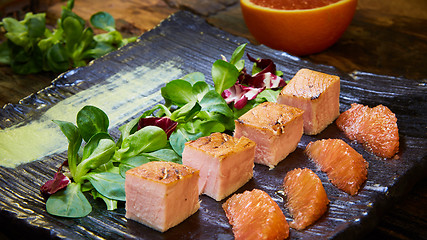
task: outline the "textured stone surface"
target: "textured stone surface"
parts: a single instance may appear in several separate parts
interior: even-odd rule
[[[425,29],[427,25],[427,0],[359,0],[358,7],[354,20],[340,41],[329,49],[321,53],[304,57],[310,61],[334,66],[346,73],[358,70],[419,80],[420,84],[427,84],[427,59],[424,55],[427,51],[427,33]],[[102,10],[110,12],[116,19],[123,32],[138,35],[153,28],[169,15],[181,9],[185,9],[204,16],[209,23],[234,35],[241,36],[256,44],[244,23],[237,0],[147,0],[143,1],[93,0],[91,1],[76,1],[75,12],[87,19],[94,13]],[[366,239],[424,239],[427,234],[426,230],[427,214],[425,204],[427,200],[427,178],[418,183],[403,201],[397,203],[381,218],[380,223]],[[28,76],[21,76],[13,74],[8,67],[1,66],[0,71],[0,106],[9,103],[16,103],[21,99],[49,85],[56,75],[46,73]],[[57,3],[48,9],[48,16],[53,20],[60,15],[62,1],[54,0],[46,0],[39,3]],[[8,3],[13,1],[3,1],[0,5]],[[29,1],[14,1],[20,3]]]

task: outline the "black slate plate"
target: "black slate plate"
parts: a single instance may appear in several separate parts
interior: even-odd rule
[[[427,139],[426,135],[427,87],[421,83],[409,79],[375,75],[363,72],[343,73],[330,66],[317,65],[293,56],[261,46],[248,45],[246,52],[256,57],[273,59],[279,70],[284,71],[284,79],[290,79],[300,68],[304,67],[341,76],[341,90],[340,103],[341,111],[348,109],[351,103],[356,102],[371,106],[382,104],[387,106],[397,115],[401,142],[400,159],[386,160],[380,159],[368,153],[358,144],[348,141],[333,123],[318,136],[303,136],[297,150],[273,170],[257,164],[254,170],[254,178],[237,192],[258,188],[266,191],[279,205],[289,218],[282,197],[277,193],[287,172],[298,167],[308,167],[315,171],[321,179],[330,200],[329,210],[316,224],[301,232],[291,229],[291,239],[321,238],[348,239],[359,238],[374,227],[379,217],[391,202],[408,192],[411,186],[423,176],[427,169]],[[39,193],[40,186],[53,175],[59,165],[65,158],[65,152],[45,157],[39,160],[13,168],[0,167],[0,224],[2,231],[20,237],[68,238],[77,239],[232,239],[232,232],[220,204],[205,196],[201,196],[202,203],[199,211],[181,224],[163,234],[159,233],[133,221],[127,221],[124,215],[124,203],[120,204],[117,211],[106,211],[103,203],[91,200],[95,208],[89,216],[79,219],[69,219],[51,216],[45,211],[44,200]],[[60,76],[47,88],[22,100],[19,104],[5,106],[0,112],[0,127],[5,128],[21,123],[37,120],[40,115],[59,102],[91,87],[104,84],[105,79],[124,69],[132,69],[142,65],[153,68],[171,58],[184,74],[199,71],[205,74],[209,83],[211,64],[223,54],[229,56],[238,45],[247,42],[247,40],[233,36],[208,25],[204,20],[190,13],[183,11],[171,16],[154,29],[141,36],[139,42],[129,45],[94,62],[90,66],[74,70]],[[308,142],[323,138],[342,138],[363,155],[369,163],[368,178],[361,192],[355,196],[350,196],[336,189],[328,180],[325,174],[317,170],[314,164],[308,160],[303,151]],[[154,105],[155,101],[141,107],[141,112]],[[112,131],[117,138],[117,126]]]

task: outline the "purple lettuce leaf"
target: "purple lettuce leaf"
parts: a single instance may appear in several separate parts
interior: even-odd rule
[[[264,88],[256,88],[245,86],[236,82],[237,83],[230,88],[225,90],[222,94],[222,96],[224,99],[228,104],[233,102],[236,109],[240,109],[244,107],[249,100],[255,99],[258,94],[264,90]]]
[[[286,85],[286,82],[280,77],[276,75],[269,72],[263,73],[261,73],[262,72],[256,74],[249,79],[248,80],[248,86],[254,87],[256,88],[275,89],[283,87]]]
[[[53,179],[49,180],[43,185],[41,186],[40,190],[42,194],[43,195],[47,197],[59,191],[60,190],[65,189],[71,182],[71,180],[66,176],[62,173],[62,166],[63,166],[65,162],[58,168],[58,170],[55,174]]]
[[[246,73],[246,69],[242,74],[243,76],[239,78],[241,84],[244,84],[248,86],[258,88],[275,89],[283,87],[286,85],[286,82],[280,77],[276,75],[276,66],[271,59],[256,59],[247,54],[250,61],[255,62],[258,68],[263,69],[257,73],[252,76]]]
[[[223,91],[222,96],[228,104],[233,102],[236,109],[240,109],[244,107],[249,100],[255,99],[257,95],[265,89],[277,89],[285,86],[286,82],[280,77],[276,75],[276,66],[271,59],[256,59],[248,54],[247,55],[250,61],[255,63],[257,68],[262,70],[253,75],[248,74],[246,68],[242,69],[236,83],[230,88]]]
[[[276,66],[272,60],[270,59],[256,59],[251,56],[247,53],[247,56],[250,61],[256,63],[257,67],[263,70],[259,73],[264,73],[269,72],[273,74],[277,73],[276,72]]]
[[[148,117],[146,118],[141,118],[138,123],[138,130],[142,129],[143,127],[150,126],[155,126],[159,127],[163,129],[167,135],[168,140],[169,138],[172,133],[176,128],[178,124],[178,122],[174,121],[167,117],[160,117],[162,118],[156,117]]]

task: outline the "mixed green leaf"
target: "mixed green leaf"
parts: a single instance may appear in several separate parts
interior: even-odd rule
[[[215,61],[212,67],[212,78],[214,85],[208,84],[205,80],[205,76],[199,72],[191,73],[179,79],[173,80],[160,89],[164,102],[143,113],[140,117],[132,120],[119,128],[121,135],[117,142],[108,134],[109,122],[108,116],[99,108],[92,106],[85,106],[78,112],[76,121],[77,126],[70,122],[55,120],[68,140],[68,171],[64,171],[61,165],[53,180],[48,181],[41,189],[43,193],[47,195],[51,194],[46,204],[47,211],[54,215],[66,217],[83,217],[91,212],[91,207],[83,192],[90,192],[94,199],[101,198],[107,206],[107,210],[113,210],[117,208],[117,201],[125,201],[124,181],[126,171],[150,161],[170,161],[181,163],[181,156],[186,142],[207,136],[214,132],[234,131],[234,120],[259,103],[266,101],[275,101],[280,90],[286,83],[277,74],[274,63],[270,60],[248,58],[255,63],[253,68],[254,76],[246,73],[245,63],[242,59],[246,44],[242,44],[233,52],[229,63],[225,58]],[[248,99],[246,93],[238,94],[232,93],[234,99],[243,99],[244,105],[241,100],[227,102],[226,100],[230,95],[226,93],[240,88],[246,88],[255,89],[255,93]]]
[[[9,64],[14,72],[20,74],[29,74],[44,71],[63,72],[71,68],[78,67],[86,65],[88,61],[97,58],[122,46],[137,39],[135,37],[129,38],[123,38],[120,32],[115,29],[115,20],[111,15],[105,12],[99,12],[94,14],[90,19],[91,25],[95,28],[104,30],[106,33],[95,35],[91,27],[87,27],[83,19],[71,11],[75,0],[68,0],[67,6],[63,7],[61,17],[57,22],[56,28],[50,30],[46,25],[46,18],[45,13],[27,13],[24,19],[20,21],[9,17],[3,18],[0,25],[6,32],[5,36],[8,40],[0,44],[0,63]]]
[[[83,192],[90,191],[93,197],[103,199],[109,211],[117,208],[117,201],[125,201],[123,169],[144,163],[152,159],[177,161],[178,157],[171,157],[170,152],[160,152],[167,144],[166,134],[161,128],[154,126],[145,127],[135,132],[125,124],[122,128],[124,132],[122,141],[116,143],[108,132],[109,120],[106,114],[99,108],[92,106],[85,106],[77,114],[77,126],[70,122],[54,120],[67,138],[69,143],[68,154],[68,161],[59,168],[53,179],[48,181],[41,188],[42,193],[47,196],[46,209],[50,214],[65,217],[83,217],[90,213],[92,208]],[[137,156],[148,160],[140,161],[134,161]],[[68,171],[63,170],[63,166],[68,166]],[[147,158],[142,154],[147,154]]]

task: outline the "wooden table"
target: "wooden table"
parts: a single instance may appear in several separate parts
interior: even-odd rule
[[[359,0],[358,8],[353,21],[343,36],[335,45],[323,52],[302,57],[310,61],[334,66],[347,73],[357,70],[387,75],[400,76],[415,81],[419,84],[427,84],[427,0]],[[91,1],[76,1],[74,11],[85,19],[89,18],[91,14],[103,10],[112,14],[116,19],[119,27],[123,33],[138,35],[152,28],[169,15],[181,9],[189,10],[204,17],[210,24],[235,35],[244,37],[253,43],[257,44],[246,27],[240,11],[240,6],[237,0],[159,0],[134,1],[114,0],[93,0]],[[398,202],[394,203],[388,211],[384,214],[375,230],[365,238],[370,239],[427,239],[427,177],[413,186],[408,186],[408,194]],[[51,73],[23,76],[13,74],[8,67],[2,66],[0,70],[0,105],[11,103],[17,103],[20,99],[49,85],[56,75]],[[48,17],[55,20],[60,14],[60,2],[51,6],[48,10]]]

